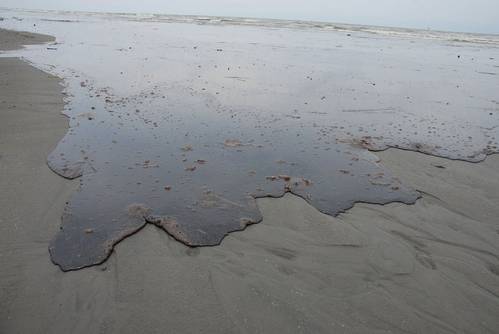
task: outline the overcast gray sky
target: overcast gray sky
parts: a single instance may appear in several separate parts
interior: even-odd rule
[[[499,33],[499,0],[0,0],[0,7],[43,9],[54,9],[96,11],[144,12],[151,13],[184,14],[226,16],[234,16],[314,20],[336,22],[436,29],[441,30]]]

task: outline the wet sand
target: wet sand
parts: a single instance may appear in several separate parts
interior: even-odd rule
[[[118,245],[106,264],[65,274],[50,262],[47,246],[59,227],[64,204],[78,185],[78,181],[68,181],[52,173],[45,164],[47,156],[67,130],[67,120],[59,113],[63,106],[60,81],[16,59],[2,58],[0,62],[0,160],[1,166],[0,225],[0,333],[190,333],[194,332],[241,333],[283,332],[298,333],[430,333],[496,333],[499,328],[499,207],[499,155],[492,155],[480,163],[447,160],[417,153],[391,149],[378,154],[384,165],[404,182],[423,193],[423,197],[413,205],[391,204],[385,206],[361,204],[335,218],[321,214],[301,199],[290,195],[280,199],[259,199],[258,204],[264,220],[240,233],[232,233],[217,247],[192,249],[181,244],[154,226],[148,226]]]
[[[2,37],[2,43],[0,46],[0,50],[6,51],[18,49],[25,45],[33,45],[53,41],[56,39],[51,36],[40,34],[34,34],[26,32],[20,32],[8,30],[0,28],[0,33]]]

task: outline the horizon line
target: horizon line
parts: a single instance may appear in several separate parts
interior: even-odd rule
[[[221,19],[225,18],[232,19],[250,19],[276,21],[282,22],[311,23],[333,25],[333,28],[338,28],[348,30],[341,26],[356,28],[380,28],[384,30],[392,29],[396,30],[410,32],[408,31],[441,33],[450,34],[454,33],[459,34],[494,36],[499,37],[499,32],[475,32],[452,30],[433,29],[429,27],[428,28],[404,27],[391,25],[387,26],[372,24],[353,23],[300,19],[289,19],[266,17],[247,16],[217,15],[193,14],[184,14],[160,12],[132,12],[112,10],[110,11],[99,11],[77,10],[55,9],[18,8],[4,7],[0,6],[0,10],[9,10],[29,12],[55,12],[65,14],[77,13],[88,14],[106,14],[129,15],[148,15],[157,16],[159,15],[169,17],[175,16],[180,17],[202,18],[204,17]],[[364,32],[371,32],[365,30],[359,30]],[[230,21],[223,23],[230,24]],[[205,22],[208,23],[214,24],[214,22]],[[338,27],[334,27],[334,25],[338,25]],[[354,31],[360,31],[358,30],[351,30]]]

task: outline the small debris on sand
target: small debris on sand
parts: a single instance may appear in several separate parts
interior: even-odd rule
[[[281,179],[285,181],[290,181],[291,179],[291,177],[287,175],[279,175],[278,178]]]
[[[303,178],[302,179],[302,180],[305,185],[306,186],[310,186],[312,183],[310,180]]]
[[[145,160],[142,165],[143,168],[156,168],[160,166],[156,163],[149,160]]]
[[[374,185],[384,186],[388,186],[393,183],[391,182],[385,178],[384,173],[377,173],[369,178],[369,182]]]
[[[193,149],[192,145],[188,144],[186,145],[185,145],[180,149],[185,152],[192,151]]]
[[[224,146],[229,147],[237,147],[242,146],[241,142],[239,140],[235,139],[226,139],[224,143]]]
[[[91,112],[84,112],[86,113],[81,113],[77,115],[80,118],[87,118],[89,120],[93,120],[95,117],[95,113]]]

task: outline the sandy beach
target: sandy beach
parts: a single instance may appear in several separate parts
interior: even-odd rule
[[[116,246],[110,258],[103,264],[77,271],[63,272],[49,260],[48,245],[58,230],[65,204],[78,187],[80,181],[63,179],[48,168],[46,158],[68,130],[68,119],[60,113],[64,107],[61,80],[43,72],[16,58],[0,58],[0,277],[0,333],[388,333],[498,333],[499,326],[499,154],[491,155],[479,163],[451,160],[409,151],[393,149],[375,153],[383,165],[403,182],[421,193],[422,197],[413,205],[394,203],[385,205],[359,204],[336,217],[323,214],[299,197],[287,194],[282,198],[263,198],[256,201],[264,219],[244,231],[229,234],[218,247],[190,248],[175,240],[161,229],[148,225]],[[3,50],[14,49],[21,45],[52,41],[48,37],[0,30],[0,46]]]

